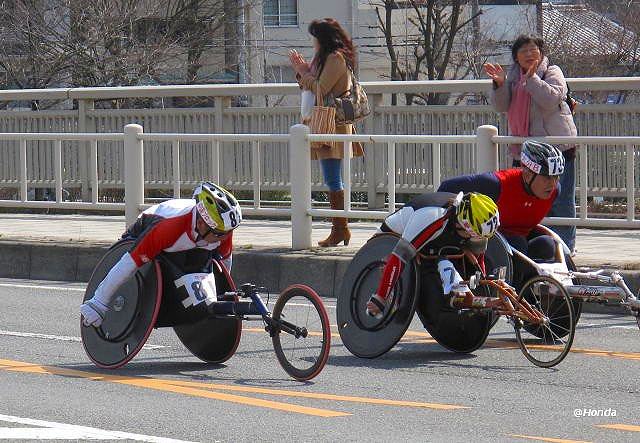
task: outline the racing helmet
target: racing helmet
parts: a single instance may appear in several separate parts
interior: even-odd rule
[[[529,169],[536,174],[547,176],[560,176],[564,171],[565,160],[562,152],[554,146],[549,144],[530,140],[526,140],[522,145],[521,160],[521,165]]]
[[[196,201],[196,207],[198,212],[207,225],[216,232],[221,234],[230,232],[238,226],[242,220],[242,215],[239,203],[231,193],[223,188],[211,182],[203,182],[194,190],[193,197]]]
[[[458,195],[459,202],[456,208],[456,218],[458,222],[472,237],[488,239],[492,237],[496,231],[499,225],[499,212],[496,203],[489,197],[483,194],[474,192],[470,192],[463,195]]]

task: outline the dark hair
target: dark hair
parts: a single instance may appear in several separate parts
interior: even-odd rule
[[[517,62],[517,54],[519,49],[523,46],[527,44],[532,43],[536,45],[540,51],[542,56],[546,55],[545,54],[544,43],[544,39],[531,35],[526,35],[522,34],[524,35],[519,35],[515,41],[512,45],[511,49],[512,53],[512,57],[515,62]]]
[[[319,41],[320,49],[314,60],[317,65],[317,73],[321,72],[328,56],[334,52],[341,52],[351,70],[355,69],[355,49],[352,41],[348,34],[336,20],[332,18],[326,18],[321,20],[313,20],[308,27],[308,32]]]

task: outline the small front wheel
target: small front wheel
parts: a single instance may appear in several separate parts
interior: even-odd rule
[[[520,292],[519,302],[525,300],[544,318],[544,323],[530,322],[523,320],[523,324],[516,322],[515,332],[518,343],[525,357],[537,366],[548,368],[556,365],[564,359],[570,350],[574,337],[576,322],[572,301],[566,290],[561,283],[551,277],[543,276],[538,276],[531,279],[524,284]]]
[[[299,381],[307,381],[318,375],[325,365],[329,355],[331,335],[329,320],[326,310],[321,299],[313,289],[303,285],[292,285],[285,289],[276,301],[272,315],[274,331],[272,338],[275,353],[280,364],[289,375]]]

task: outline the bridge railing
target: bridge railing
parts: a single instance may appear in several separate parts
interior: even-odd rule
[[[126,124],[135,123],[145,127],[145,133],[235,134],[285,134],[299,119],[298,99],[300,91],[296,84],[250,84],[246,85],[192,85],[0,91],[0,102],[15,100],[60,100],[77,103],[75,109],[37,111],[0,110],[0,132],[108,133],[121,131]],[[372,104],[372,115],[357,128],[363,134],[434,135],[473,135],[478,125],[493,124],[505,135],[507,126],[504,116],[495,112],[491,106],[466,104],[418,106],[390,105],[390,96],[415,93],[487,94],[492,86],[488,80],[453,80],[449,81],[363,82]],[[220,151],[220,182],[234,190],[253,190],[253,167],[261,167],[261,189],[265,191],[286,191],[289,182],[288,145],[283,142],[263,142],[259,164],[252,159],[253,142],[222,142],[225,146]],[[581,104],[575,117],[579,134],[594,136],[640,136],[640,103],[624,104]],[[395,164],[404,166],[397,177],[399,194],[429,191],[438,177],[431,177],[434,156],[419,143],[399,143],[396,147]],[[367,156],[352,165],[352,190],[367,193],[370,206],[379,208],[384,202],[384,187],[388,158],[384,145],[366,144]],[[611,160],[624,156],[624,147],[613,146],[606,151],[613,155],[603,157],[601,149],[588,147],[593,170],[589,172],[589,195],[624,196],[625,183],[619,182],[624,165]],[[92,191],[90,146],[81,141],[64,143],[64,170],[63,185],[66,190],[81,190],[82,200],[90,201]],[[214,149],[211,141],[185,141],[180,145],[181,179],[185,189],[210,176]],[[149,152],[145,157],[145,181],[147,187],[165,190],[174,188],[170,173],[174,160],[171,142],[147,141]],[[124,156],[119,142],[102,140],[97,151],[98,183],[102,189],[118,190],[124,188]],[[27,154],[30,187],[50,188],[54,180],[54,143],[50,140],[28,140]],[[458,143],[443,151],[440,160],[441,179],[473,171],[474,160],[470,145]],[[575,94],[583,92],[640,90],[640,78],[567,79]],[[19,178],[17,147],[11,142],[0,141],[0,188],[15,188]],[[135,109],[98,109],[99,100],[136,99],[155,100],[155,108]],[[166,100],[190,97],[208,97],[210,106],[188,108],[166,107]],[[323,190],[321,173],[315,162],[312,166],[312,190]],[[506,157],[501,150],[501,164],[506,166]],[[640,177],[636,177],[635,187],[640,190]]]
[[[0,207],[55,208],[82,210],[124,211],[127,223],[132,223],[142,210],[149,206],[144,194],[152,187],[145,178],[147,161],[144,157],[152,155],[157,146],[146,146],[157,141],[171,145],[171,167],[165,172],[170,179],[174,198],[185,197],[183,176],[189,166],[180,161],[183,144],[196,142],[209,144],[208,180],[220,181],[223,151],[234,143],[248,143],[252,146],[250,160],[252,164],[250,182],[254,203],[243,208],[246,215],[291,217],[293,230],[292,243],[294,248],[311,248],[311,217],[341,217],[380,220],[396,209],[396,197],[404,185],[397,180],[410,166],[415,174],[429,174],[429,189],[437,189],[442,176],[441,158],[459,145],[466,146],[473,161],[470,165],[471,172],[495,171],[500,165],[499,145],[520,142],[523,138],[500,136],[496,127],[488,125],[479,126],[473,135],[399,135],[393,134],[329,135],[311,134],[305,125],[292,125],[288,134],[207,134],[145,133],[140,125],[128,124],[122,133],[85,133],[67,134],[45,133],[0,133],[0,140],[18,144],[19,196],[14,200],[0,200]],[[636,170],[640,163],[635,147],[640,144],[640,137],[544,137],[535,139],[553,143],[577,145],[578,157],[577,168],[579,180],[579,218],[547,218],[544,223],[583,226],[640,228],[640,220],[635,219]],[[379,184],[384,190],[385,200],[381,210],[353,209],[351,194],[354,189],[352,165],[362,160],[356,159],[342,162],[345,187],[345,210],[336,210],[314,207],[311,197],[313,185],[310,156],[310,142],[334,141],[343,143],[345,158],[349,157],[352,142],[366,142],[382,151],[387,158],[383,182]],[[599,218],[589,217],[587,199],[589,186],[590,158],[592,150],[599,149],[610,155],[608,148],[613,145],[623,147],[623,155],[617,160],[625,165],[621,180],[627,185],[621,189],[627,199],[626,217],[622,219],[611,216]],[[291,207],[268,207],[262,204],[259,196],[262,192],[263,174],[260,162],[264,150],[272,149],[273,143],[284,143],[288,145],[289,182],[281,184],[291,193]],[[34,201],[29,199],[28,189],[31,184],[28,178],[27,141],[44,140],[54,143],[54,177],[50,185],[55,191],[55,201]],[[64,144],[79,142],[88,145],[89,179],[93,185],[90,201],[65,201],[63,193],[64,161]],[[123,151],[124,202],[107,203],[99,201],[98,169],[97,164],[99,143],[117,143]],[[431,157],[433,168],[429,170],[396,162],[398,146],[409,143],[419,145],[425,154]],[[419,185],[409,189],[414,193],[423,192]]]

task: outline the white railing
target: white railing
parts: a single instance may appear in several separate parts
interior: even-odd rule
[[[18,185],[20,201],[10,200],[0,200],[0,207],[52,208],[101,210],[118,211],[124,208],[124,203],[99,203],[98,198],[98,183],[97,150],[98,142],[122,142],[126,139],[124,134],[112,133],[107,134],[89,133],[66,134],[54,133],[0,133],[0,141],[10,141],[17,144],[17,167],[19,174],[16,184]],[[89,180],[92,186],[91,202],[77,202],[63,201],[63,183],[64,179],[63,162],[63,142],[89,142],[83,144],[90,152]],[[55,144],[52,162],[53,166],[53,179],[49,184],[55,191],[55,201],[28,201],[28,188],[29,184],[27,163],[27,141],[51,141]]]
[[[373,211],[351,210],[349,182],[345,180],[345,210],[316,209],[311,207],[310,192],[310,168],[308,162],[311,142],[324,141],[334,141],[343,142],[345,158],[349,157],[352,142],[387,143],[390,159],[394,159],[395,144],[405,142],[429,144],[437,148],[432,151],[433,156],[439,155],[441,143],[460,143],[471,144],[474,148],[476,161],[475,171],[479,173],[498,169],[498,144],[520,143],[526,139],[516,137],[498,136],[497,128],[489,125],[479,127],[475,136],[425,136],[369,135],[310,135],[306,126],[297,125],[291,128],[291,166],[300,173],[292,177],[292,206],[292,244],[294,249],[306,249],[311,247],[311,217],[341,217],[367,219],[382,219],[395,209],[396,176],[398,172],[393,160],[388,163],[386,188],[389,195],[388,211]],[[640,144],[640,137],[582,137],[541,137],[533,139],[552,143],[577,145],[579,158],[578,169],[580,180],[579,194],[580,214],[579,218],[565,218],[553,217],[545,218],[544,223],[551,225],[572,225],[590,227],[615,227],[640,228],[640,220],[635,220],[635,152],[634,145]],[[611,145],[625,145],[627,211],[625,220],[610,218],[589,218],[587,209],[588,167],[587,145],[604,148]],[[343,177],[349,177],[349,162],[344,161],[343,166]],[[433,176],[439,176],[437,165]]]
[[[166,174],[170,175],[174,197],[181,197],[185,164],[179,161],[183,144],[196,142],[208,144],[211,163],[206,166],[212,172],[208,179],[217,181],[222,177],[221,164],[222,152],[232,143],[250,143],[253,167],[251,173],[251,188],[254,194],[253,205],[242,209],[248,215],[275,216],[290,216],[292,221],[292,244],[295,249],[311,248],[311,217],[340,217],[380,220],[396,209],[396,195],[403,184],[398,183],[397,178],[407,166],[396,164],[397,145],[410,143],[421,146],[424,154],[430,156],[434,166],[429,175],[432,179],[429,188],[435,190],[440,184],[442,156],[448,151],[461,144],[471,148],[468,154],[473,159],[472,172],[495,171],[499,165],[499,144],[522,142],[522,138],[499,136],[497,128],[488,125],[479,127],[474,135],[327,135],[309,134],[309,129],[303,125],[292,125],[289,134],[145,134],[141,125],[125,125],[124,133],[99,134],[95,133],[67,134],[37,133],[12,133],[0,134],[0,140],[17,142],[19,165],[19,200],[0,200],[0,207],[65,208],[64,209],[125,211],[126,223],[130,225],[146,206],[144,198],[146,184],[145,155],[151,155],[155,146],[148,147],[144,143],[170,143],[172,163]],[[640,228],[640,220],[635,220],[635,145],[640,144],[640,137],[582,137],[549,137],[536,139],[553,143],[578,145],[578,161],[580,217],[574,218],[546,218],[547,224],[587,226]],[[385,210],[353,210],[351,202],[352,182],[350,178],[352,162],[359,160],[343,161],[343,174],[345,186],[345,210],[313,208],[311,199],[312,181],[310,154],[310,142],[335,141],[343,143],[345,158],[349,158],[352,142],[366,142],[375,146],[383,146],[388,160],[382,185],[388,197]],[[611,145],[624,146],[627,207],[626,219],[602,218],[589,218],[587,210],[588,168],[587,145],[594,149],[604,149]],[[264,149],[268,149],[275,143],[288,143],[291,182],[282,184],[291,191],[291,208],[263,207],[260,201],[262,170],[258,162]],[[27,200],[29,183],[26,143],[34,140],[45,140],[55,143],[54,174],[55,202]],[[124,148],[124,174],[125,194],[124,203],[99,203],[98,198],[98,179],[97,156],[99,143],[120,142]],[[89,172],[92,193],[90,202],[75,202],[63,201],[63,143],[81,142],[88,146]],[[422,192],[417,186],[410,190],[416,193]],[[423,169],[415,173],[427,173]]]
[[[250,84],[246,85],[195,85],[0,91],[0,101],[17,100],[75,100],[78,109],[50,111],[0,111],[0,132],[73,132],[88,133],[119,132],[128,123],[142,124],[146,133],[204,133],[231,134],[286,133],[298,120],[299,108],[291,105],[297,103],[300,88],[294,84]],[[492,85],[488,80],[451,80],[447,81],[384,82],[363,82],[373,108],[372,116],[359,128],[359,132],[370,134],[421,134],[472,135],[476,127],[486,124],[497,125],[504,134],[507,122],[488,105],[434,106],[389,106],[389,95],[411,93],[487,93]],[[221,182],[231,189],[251,190],[256,186],[252,181],[254,167],[261,168],[261,190],[286,190],[289,182],[288,145],[277,141],[264,146],[263,155],[259,162],[254,162],[252,142],[236,142],[232,149],[220,148]],[[598,136],[640,136],[640,104],[613,105],[586,104],[579,106],[576,118],[579,134]],[[398,194],[430,191],[438,178],[431,175],[433,156],[424,156],[421,144],[403,143],[396,146],[396,164],[401,170],[397,176]],[[368,192],[371,207],[380,207],[384,201],[387,153],[383,146],[367,146],[369,153],[362,161],[352,163],[352,190]],[[203,108],[129,109],[95,109],[95,102],[102,99],[196,97],[212,97],[215,106]],[[146,145],[150,149],[145,158],[145,185],[151,188],[173,189],[174,182],[169,172],[175,160],[171,143],[150,140]],[[208,168],[215,160],[210,156],[215,150],[211,142],[185,142],[180,145],[180,162],[184,165],[181,180],[184,188],[191,187],[212,173]],[[589,173],[589,195],[625,196],[620,178],[625,166],[613,164],[595,148],[590,148],[590,162],[597,170]],[[90,201],[90,147],[66,143],[63,187],[83,190],[83,199]],[[47,140],[27,143],[31,187],[49,188],[54,180],[54,143]],[[119,142],[100,142],[97,160],[101,188],[115,189],[124,188],[124,159]],[[573,91],[623,91],[640,90],[640,78],[601,78],[567,79]],[[444,178],[472,172],[475,161],[468,146],[459,144],[441,153],[441,174]],[[12,145],[0,143],[0,187],[15,187],[20,174]],[[312,189],[320,191],[323,187],[320,170],[315,162],[312,166]],[[265,96],[286,98],[287,106],[268,106],[263,102]],[[249,97],[250,107],[233,106],[231,99],[238,96]],[[624,156],[624,150],[611,148],[615,156]],[[640,177],[635,177],[635,187],[640,189]]]
[[[534,137],[528,138],[553,144],[568,144],[577,146],[578,163],[577,167],[578,177],[578,199],[580,210],[578,219],[554,217],[544,219],[545,223],[556,225],[573,225],[595,227],[617,227],[636,228],[640,227],[640,220],[635,220],[635,182],[636,178],[635,169],[636,160],[635,145],[640,145],[640,137],[611,137],[589,136],[580,136],[576,137]],[[627,203],[626,212],[626,219],[618,219],[588,218],[587,202],[589,185],[589,152],[587,148],[605,150],[611,146],[624,146],[624,158],[625,170],[621,177],[625,180],[626,186],[620,189],[626,196]],[[494,136],[491,141],[496,144],[503,144],[522,143],[527,138],[503,136]]]

